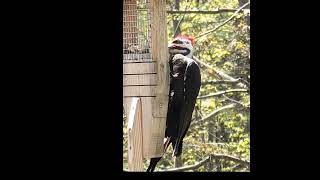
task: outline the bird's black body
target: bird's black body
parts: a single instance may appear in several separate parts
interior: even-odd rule
[[[171,143],[174,151],[173,156],[180,156],[182,152],[183,140],[187,132],[191,122],[192,115],[201,84],[201,78],[200,71],[199,67],[195,61],[187,57],[182,54],[175,54],[170,57],[169,61],[170,71],[170,87],[168,107],[165,136],[167,139],[167,141],[164,146],[165,151]],[[149,166],[147,172],[153,172],[157,164],[161,157],[156,158],[151,158]]]

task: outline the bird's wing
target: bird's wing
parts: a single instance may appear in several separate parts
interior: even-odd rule
[[[199,67],[193,60],[187,65],[185,73],[185,83],[184,102],[182,107],[181,107],[179,128],[178,132],[178,136],[176,146],[177,148],[180,143],[180,142],[184,137],[188,129],[191,122],[192,115],[195,105],[198,94],[200,89],[201,83],[201,76]]]

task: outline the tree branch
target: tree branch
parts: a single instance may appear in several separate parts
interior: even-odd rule
[[[218,108],[211,113],[207,116],[200,120],[200,121],[204,121],[210,118],[220,112],[227,109],[233,108],[237,105],[234,103]]]
[[[213,154],[212,153],[211,158],[216,159],[223,159],[233,161],[245,166],[249,167],[250,165],[250,161],[243,160],[229,155],[219,154]]]
[[[232,102],[236,103],[246,108],[250,108],[251,107],[247,106],[240,102],[231,98],[230,98],[227,96],[223,94],[223,98],[224,97],[228,100]]]
[[[239,79],[233,80],[210,80],[202,82],[201,81],[201,85],[205,85],[212,84],[210,85],[219,84],[226,84],[231,83],[229,84],[238,83],[240,81],[240,77]]]
[[[228,12],[233,12],[237,11],[237,9],[225,8],[220,8],[222,9],[218,9],[210,11],[204,11],[206,10],[202,11],[201,10],[195,11],[185,11],[171,10],[167,11],[167,13],[172,14],[216,14]]]
[[[222,159],[226,160],[233,161],[249,168],[250,166],[250,161],[243,160],[229,155],[221,154],[211,154],[211,155],[198,162],[193,165],[183,166],[183,167],[167,169],[163,169],[156,172],[178,172],[192,170],[198,169],[200,167],[214,159]],[[125,172],[130,172],[127,170],[122,170]]]
[[[250,83],[243,79],[244,78],[239,78],[239,82],[240,81],[244,83],[249,86],[250,86]]]
[[[195,37],[195,39],[196,39],[202,36],[206,35],[215,31],[227,23],[234,18],[237,14],[238,13],[243,9],[251,3],[249,2],[248,2],[242,6],[236,11],[225,21],[211,30],[210,30]]]
[[[216,109],[211,113],[202,119],[197,121],[192,121],[190,125],[191,126],[196,123],[199,122],[204,121],[212,117],[218,113],[227,109],[233,108],[237,105],[234,103],[227,105]]]
[[[238,164],[236,165],[231,168],[232,170],[233,171],[241,169],[243,166],[242,164]]]
[[[210,157],[211,156],[207,157],[203,160],[199,162],[198,161],[195,165],[191,165],[182,167],[169,169],[164,169],[157,172],[178,172],[190,170],[194,170],[209,162],[210,161]]]
[[[207,95],[201,96],[196,99],[204,99],[212,97],[221,95],[232,92],[249,92],[249,90],[247,89],[231,89],[229,90],[221,91]]]
[[[197,164],[182,167],[169,169],[164,169],[157,172],[178,172],[192,170],[198,169],[200,167],[209,162],[213,159],[223,159],[236,162],[240,164],[248,167],[250,166],[250,162],[245,160],[242,160],[238,158],[229,155],[219,154],[211,154],[210,156],[205,158],[199,162],[195,163]]]
[[[209,70],[208,72],[211,74],[215,74],[222,78],[226,79],[224,80],[234,81],[241,80],[232,77],[226,74],[220,70],[219,70],[216,68],[214,68],[204,62],[200,61],[197,57],[193,56],[193,58],[196,62]],[[243,88],[244,88],[248,87],[246,85],[242,83],[238,83],[237,85]]]

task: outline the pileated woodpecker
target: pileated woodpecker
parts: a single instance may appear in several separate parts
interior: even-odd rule
[[[188,131],[191,121],[192,115],[200,88],[201,83],[201,79],[200,70],[198,65],[192,58],[194,41],[193,37],[189,36],[179,36],[175,38],[169,46],[169,52],[170,56],[169,60],[170,72],[170,87],[167,117],[166,122],[166,126],[164,147],[164,151],[166,151],[169,145],[172,144],[173,150],[173,157],[177,157],[181,156],[183,143],[183,139]],[[158,162],[160,161],[161,157],[157,157],[155,158],[151,158],[149,166],[146,172],[153,172]]]

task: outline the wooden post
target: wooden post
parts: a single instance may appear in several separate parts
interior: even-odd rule
[[[153,157],[159,157],[163,155],[163,141],[165,133],[166,121],[167,109],[168,105],[169,83],[169,76],[168,53],[167,37],[166,18],[166,4],[165,0],[152,0],[150,5],[151,15],[151,24],[152,46],[151,51],[153,60],[157,64],[156,68],[157,74],[157,81],[156,96],[152,103],[152,113],[153,117],[151,138],[153,142],[152,149],[150,151]]]
[[[153,117],[166,117],[169,88],[169,69],[168,58],[169,60],[168,51],[167,39],[166,16],[166,4],[165,0],[151,0],[151,15],[152,19],[151,19],[152,49],[152,55],[153,59],[157,64],[157,84],[156,97],[153,110]]]
[[[143,147],[142,136],[143,138],[142,130],[142,126],[141,121],[142,123],[141,104],[141,99],[139,98],[132,98],[132,100],[129,117],[128,120],[128,167],[129,171],[143,171]]]

